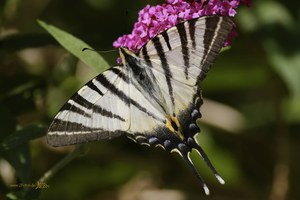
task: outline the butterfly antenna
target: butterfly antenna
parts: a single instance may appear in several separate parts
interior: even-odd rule
[[[182,146],[178,148],[180,153],[184,160],[188,165],[193,172],[197,177],[199,179],[202,186],[206,195],[209,195],[210,193],[210,192],[206,184],[195,167],[191,159],[190,158],[190,153],[185,147],[187,146],[183,145]]]
[[[107,50],[102,51],[89,48],[83,48],[82,51],[86,51],[87,50],[95,52],[104,53],[115,52],[116,50],[117,49]]]
[[[219,174],[214,167],[210,161],[208,157],[202,148],[192,139],[191,140],[190,138],[189,143],[193,149],[194,147],[200,155],[202,157],[206,164],[210,169],[213,173],[218,181],[222,184],[225,184],[225,181],[224,180]]]

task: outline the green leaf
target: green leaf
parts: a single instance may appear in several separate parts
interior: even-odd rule
[[[26,143],[30,140],[38,138],[44,136],[46,132],[46,127],[38,125],[32,125],[20,130],[16,131],[5,138],[0,144],[0,153],[3,151],[11,150],[12,149]]]
[[[24,144],[17,147],[11,149],[7,151],[1,152],[1,157],[2,157],[9,162],[14,169],[15,169],[17,177],[20,178],[21,182],[24,183],[29,183],[30,181],[31,160],[31,157],[28,144]]]
[[[92,67],[97,71],[103,71],[109,67],[108,63],[97,53],[83,52],[82,49],[85,48],[92,48],[87,44],[79,39],[68,33],[52,25],[46,23],[38,19],[38,23],[49,33],[67,50],[83,62]]]

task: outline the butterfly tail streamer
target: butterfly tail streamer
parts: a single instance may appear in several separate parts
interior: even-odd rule
[[[204,151],[201,147],[201,146],[196,143],[193,139],[190,139],[188,142],[191,147],[195,149],[196,149],[196,150],[200,155],[203,159],[206,164],[210,169],[213,173],[218,181],[222,184],[225,184],[225,181],[224,180],[219,174],[214,167],[210,161],[208,157]]]
[[[190,151],[187,146],[183,144],[179,144],[179,148],[178,148],[180,153],[184,160],[196,176],[199,179],[204,191],[206,195],[209,195],[210,193],[209,189],[201,176],[195,167],[189,155],[190,155]]]

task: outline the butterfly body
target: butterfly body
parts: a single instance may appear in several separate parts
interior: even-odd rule
[[[181,155],[201,181],[207,194],[208,189],[188,156],[193,148],[199,153],[221,183],[225,182],[218,174],[197,142],[194,137],[200,130],[196,121],[201,117],[200,110],[202,103],[201,90],[199,85],[206,75],[223,45],[232,27],[232,22],[228,17],[214,16],[207,16],[181,23],[167,30],[153,38],[136,53],[132,52],[125,48],[120,48],[119,53],[122,60],[122,65],[113,67],[98,75],[79,90],[62,108],[53,121],[48,130],[47,139],[49,144],[56,146],[75,144],[105,139],[110,139],[121,135],[125,135],[139,144],[146,144],[152,146],[161,146],[168,151],[176,151]]]

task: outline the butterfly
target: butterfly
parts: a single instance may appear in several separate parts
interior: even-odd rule
[[[206,194],[209,194],[209,190],[189,157],[190,152],[194,149],[199,153],[221,184],[225,182],[219,175],[196,140],[195,135],[200,131],[196,121],[201,117],[200,108],[203,102],[199,85],[205,77],[220,51],[232,29],[233,23],[229,17],[213,15],[190,20],[178,24],[170,28],[153,38],[136,53],[132,52],[126,48],[120,48],[119,52],[122,62],[119,66],[112,67],[97,76],[85,85],[67,101],[55,117],[48,130],[47,135],[48,144],[55,146],[69,145],[83,143],[105,139],[111,139],[119,136],[125,135],[139,144],[144,144],[155,147],[160,146],[170,152],[176,151],[180,154],[191,169],[200,180]]]

